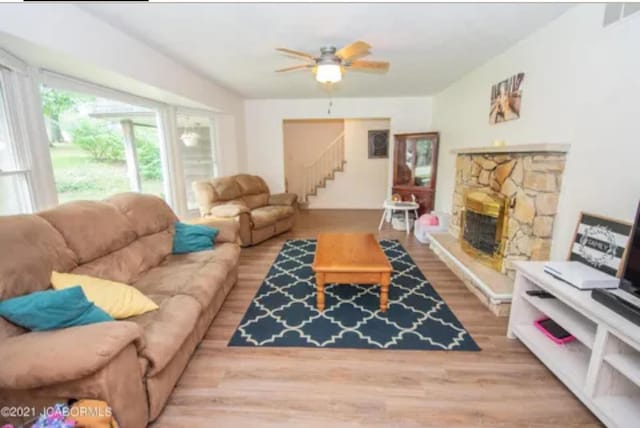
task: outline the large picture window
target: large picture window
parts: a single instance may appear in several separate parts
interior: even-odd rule
[[[198,211],[192,188],[193,181],[217,176],[217,159],[214,115],[211,111],[175,106],[95,84],[45,70],[37,70],[0,48],[0,215],[27,213],[52,207],[56,204],[76,200],[100,200],[120,192],[132,191],[153,194],[164,198],[179,216],[192,215]]]
[[[83,199],[88,200],[102,199],[112,194],[127,191],[135,191],[153,194],[164,197],[163,170],[160,153],[160,142],[157,129],[157,113],[151,109],[106,98],[43,86],[41,93],[43,109],[49,140],[49,145],[59,202]]]

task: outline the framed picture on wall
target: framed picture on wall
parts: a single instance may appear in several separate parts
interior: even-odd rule
[[[521,102],[524,77],[524,73],[519,73],[493,85],[491,89],[490,116],[490,124],[495,124],[520,118]]]
[[[368,130],[368,158],[371,159],[384,158],[388,158],[389,144],[389,130]]]
[[[619,276],[631,230],[631,223],[583,212],[580,215],[568,257],[569,261],[578,261],[613,276]]]

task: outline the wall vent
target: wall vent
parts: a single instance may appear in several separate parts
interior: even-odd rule
[[[604,27],[608,26],[620,20],[628,17],[635,13],[640,12],[640,3],[607,3],[605,8],[603,24]]]

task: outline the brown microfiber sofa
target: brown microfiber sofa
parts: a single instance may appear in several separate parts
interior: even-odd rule
[[[235,219],[239,224],[241,242],[243,246],[254,245],[291,229],[295,222],[297,195],[288,193],[271,194],[267,185],[261,177],[245,174],[193,182],[193,188],[196,195],[201,215],[205,220],[212,217],[217,218]]]
[[[97,276],[133,285],[159,305],[159,309],[129,319],[43,332],[28,332],[0,317],[0,406],[49,403],[71,398],[93,398],[107,401],[123,428],[140,428],[157,418],[189,360],[237,279],[240,248],[238,244],[238,224],[232,221],[210,222],[220,229],[213,250],[181,255],[171,255],[176,216],[164,202],[155,196],[126,193],[101,201],[71,202],[34,215],[0,217],[0,300],[49,288],[52,270]]]

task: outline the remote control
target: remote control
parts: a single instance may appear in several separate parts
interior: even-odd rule
[[[544,290],[538,289],[534,289],[536,290],[527,290],[526,293],[531,296],[535,297],[544,298],[554,298],[556,297]]]

